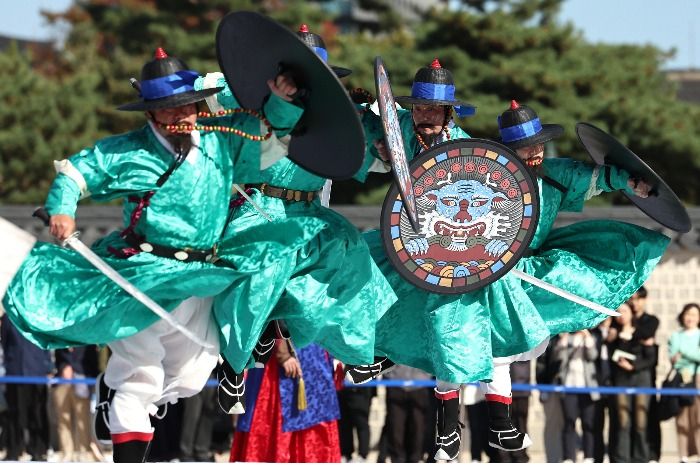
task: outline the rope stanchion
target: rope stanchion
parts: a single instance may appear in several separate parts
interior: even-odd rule
[[[659,389],[650,387],[646,388],[642,387],[618,387],[606,386],[591,388],[593,387],[568,387],[560,385],[540,384],[526,384],[514,383],[511,390],[518,391],[529,391],[569,393],[581,394],[595,392],[605,395],[625,394],[630,395],[684,395],[693,396],[700,395],[700,389],[674,388],[669,388]],[[436,387],[436,381],[432,380],[404,380],[395,379],[391,380],[374,380],[363,384],[357,385],[346,382],[345,385],[351,387],[372,387],[376,386],[393,387]],[[471,385],[478,387],[478,383],[468,383]]]
[[[597,387],[569,387],[561,385],[541,384],[527,384],[515,383],[511,385],[513,391],[531,391],[579,394],[585,394],[595,392],[604,395],[624,394],[629,395],[675,395],[700,396],[700,389],[676,388],[628,387],[603,386]],[[19,376],[11,376],[0,376],[0,384],[45,384],[49,385],[62,384],[78,384],[95,385],[95,378],[75,379],[69,380],[57,378]],[[428,387],[432,388],[436,386],[436,380],[410,380],[392,379],[390,380],[373,380],[363,384],[354,384],[345,381],[346,387]],[[217,380],[209,380],[206,384],[207,388],[217,386]],[[478,387],[478,383],[468,383],[472,385]]]

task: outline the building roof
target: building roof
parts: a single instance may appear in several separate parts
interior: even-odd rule
[[[668,80],[679,84],[679,89],[677,95],[677,99],[683,101],[698,104],[700,104],[700,71],[698,70],[688,69],[690,70],[683,70],[669,71],[665,74]]]
[[[54,53],[55,47],[55,42],[51,40],[44,41],[28,40],[1,35],[0,36],[0,51],[6,50],[12,42],[16,42],[19,50],[24,50],[28,49],[34,51],[39,51],[43,53],[50,52]]]

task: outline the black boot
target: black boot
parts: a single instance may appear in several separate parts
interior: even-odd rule
[[[499,401],[487,400],[489,420],[489,446],[506,451],[515,451],[524,449],[532,445],[532,441],[526,433],[522,433],[513,426],[511,419],[511,397],[504,397],[506,403]]]
[[[122,443],[115,443],[113,446],[113,459],[114,463],[144,463],[151,443],[151,441],[130,440]]]
[[[253,358],[255,363],[255,368],[264,368],[267,363],[271,357],[275,344],[275,338],[261,338],[257,343],[252,353]]]
[[[349,365],[346,366],[346,380],[354,384],[363,384],[373,379],[382,374],[392,371],[396,366],[394,362],[385,357],[374,357],[374,363],[367,365],[361,365],[357,366]]]
[[[461,429],[465,426],[458,421],[459,413],[459,390],[444,392],[440,392],[435,389],[437,401],[437,428],[434,460],[453,460],[458,458],[461,441]]]
[[[252,354],[255,364],[255,368],[264,368],[271,357],[275,344],[275,339],[289,339],[290,335],[283,320],[275,320],[270,322],[262,334],[254,349]]]
[[[93,427],[96,438],[99,442],[105,445],[110,445],[112,442],[111,437],[111,433],[109,425],[109,412],[114,395],[116,391],[108,387],[104,381],[104,373],[100,373],[96,379],[96,406],[95,413],[93,417]]]
[[[245,386],[243,373],[236,373],[225,359],[219,366],[217,372],[218,386],[217,391],[219,404],[225,413],[230,414],[243,414],[245,411]]]

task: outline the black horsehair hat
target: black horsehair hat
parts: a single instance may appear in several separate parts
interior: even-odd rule
[[[453,77],[450,71],[442,67],[437,58],[435,58],[429,67],[420,68],[415,75],[412,87],[411,96],[401,96],[395,97],[395,101],[400,104],[446,105],[455,107],[456,114],[461,117],[474,115],[476,109],[473,105],[456,100],[454,96],[455,92],[455,87]]]
[[[154,58],[145,64],[142,69],[140,85],[141,87],[139,96],[144,100],[126,104],[116,109],[126,111],[146,111],[171,108],[191,104],[202,100],[221,91],[223,87],[200,90],[195,90],[194,83],[199,75],[196,71],[190,70],[184,61],[176,57],[169,57],[161,47],[156,50]]]
[[[310,32],[306,24],[302,24],[302,25],[297,33],[297,35],[305,44],[311,48],[322,58],[324,62],[328,63],[328,55],[325,43],[320,36],[314,33]],[[349,69],[333,65],[329,65],[337,77],[341,78],[349,75],[353,72]]]
[[[524,105],[519,105],[516,100],[512,100],[510,108],[497,118],[501,137],[499,141],[513,150],[530,146],[545,142],[559,136],[564,133],[564,129],[561,125],[555,124],[541,124],[539,118],[534,110],[528,106]]]

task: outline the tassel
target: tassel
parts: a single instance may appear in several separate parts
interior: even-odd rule
[[[300,412],[307,409],[307,403],[305,391],[305,386],[303,378],[303,372],[301,368],[301,363],[298,356],[295,348],[291,339],[292,338],[287,338],[286,341],[290,351],[290,354],[298,361],[300,370],[300,374],[298,378],[298,387],[297,408]]]
[[[307,410],[307,405],[304,380],[300,375],[298,383],[298,400],[297,407],[299,411]]]

